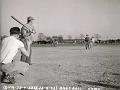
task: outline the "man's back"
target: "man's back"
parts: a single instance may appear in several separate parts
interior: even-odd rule
[[[11,62],[18,51],[18,50],[20,47],[24,47],[23,43],[15,38],[14,36],[12,36],[5,38],[2,42],[1,55],[1,62],[4,63],[10,63]]]

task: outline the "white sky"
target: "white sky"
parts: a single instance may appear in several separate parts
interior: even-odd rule
[[[25,24],[26,22],[26,18],[29,16],[33,16],[36,20],[34,21],[34,25],[36,30],[38,33],[41,32],[45,34],[46,35],[52,36],[53,35],[62,35],[65,37],[69,36],[67,35],[73,35],[71,36],[76,37],[80,35],[80,33],[86,34],[90,34],[91,35],[96,33],[101,34],[102,38],[120,38],[120,0],[2,0],[2,19],[1,26],[2,35],[9,35],[9,29],[14,26],[17,26],[22,27],[18,23],[13,20],[10,16],[14,16],[18,19]]]

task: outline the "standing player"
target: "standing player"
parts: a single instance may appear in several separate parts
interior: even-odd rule
[[[22,73],[23,75],[24,71],[26,71],[29,65],[26,63],[18,61],[16,61],[14,57],[15,57],[19,49],[26,57],[28,57],[30,53],[30,49],[28,48],[27,51],[24,47],[24,45],[19,39],[20,29],[18,27],[14,27],[10,29],[10,36],[7,37],[3,39],[1,47],[1,50],[0,55],[1,53],[0,60],[1,58],[0,63],[0,71],[2,71],[1,82],[7,82],[12,84],[16,83],[15,82],[14,76],[20,73]],[[28,41],[27,42],[28,47],[31,47],[30,46],[31,42],[30,40]]]
[[[90,43],[90,48],[92,48],[93,47],[95,42],[95,39],[92,35]]]
[[[33,20],[34,20],[34,18],[30,16],[27,18],[27,23],[25,24],[26,27],[23,26],[23,27],[21,28],[21,37],[20,38],[21,38],[21,41],[23,42],[26,49],[28,49],[27,41],[29,40],[33,41],[33,34],[35,34],[36,32],[33,25]],[[33,65],[31,64],[31,54],[32,54],[31,46],[30,46],[30,54],[29,57],[26,57],[23,53],[21,54],[21,61],[28,63],[29,65]],[[27,28],[26,28],[27,27]]]
[[[87,34],[85,38],[85,46],[86,50],[89,49],[90,49],[90,40],[91,42],[89,35]]]

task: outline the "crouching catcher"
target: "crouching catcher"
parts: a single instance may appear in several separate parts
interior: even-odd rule
[[[18,27],[14,27],[10,29],[10,36],[5,38],[6,39],[2,40],[1,50],[0,63],[0,71],[2,72],[1,81],[1,82],[6,83],[14,84],[15,83],[15,79],[14,77],[18,74],[24,75],[25,71],[27,71],[29,67],[28,68],[29,64],[19,61],[16,61],[15,58],[14,58],[19,50],[26,56],[29,57],[30,51],[30,49],[28,48],[29,49],[25,49],[23,42],[22,43],[19,39],[20,29]],[[30,47],[31,41],[29,40],[27,42],[28,46],[29,48]]]

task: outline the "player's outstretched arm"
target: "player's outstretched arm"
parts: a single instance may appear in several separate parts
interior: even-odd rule
[[[29,57],[30,52],[29,48],[27,51],[24,47],[21,47],[20,50],[25,56]]]

